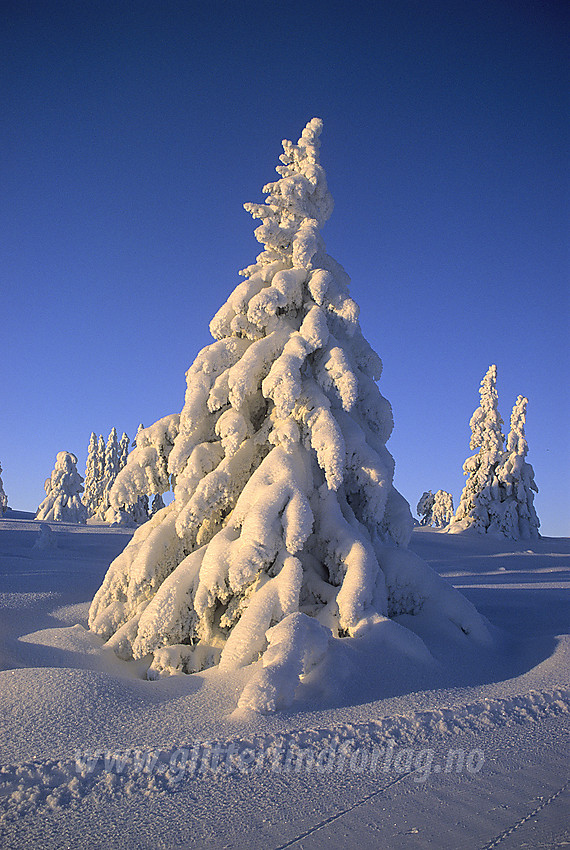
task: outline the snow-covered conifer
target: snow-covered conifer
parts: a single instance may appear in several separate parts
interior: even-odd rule
[[[103,435],[99,435],[98,439],[96,459],[97,457],[97,470],[96,489],[95,487],[97,507],[96,513],[98,513],[99,509],[104,497],[106,483],[105,474],[105,441]]]
[[[144,428],[144,424],[140,423],[137,429],[137,431],[134,439],[132,445],[132,449],[136,448],[137,446],[137,441],[139,437],[140,432],[145,429]]]
[[[420,519],[420,526],[430,526],[432,522],[432,513],[435,497],[431,490],[430,490],[423,493],[418,502],[416,510],[417,514]]]
[[[153,498],[150,516],[154,516],[158,511],[165,507],[165,504],[161,494],[156,494]]]
[[[112,485],[119,471],[119,460],[120,454],[119,445],[117,439],[117,432],[114,426],[108,436],[105,452],[105,470],[106,488]]]
[[[139,496],[131,503],[126,502],[121,504],[113,498],[112,493],[117,475],[126,465],[128,459],[130,439],[124,432],[118,445],[116,472],[112,477],[107,478],[105,497],[103,501],[101,510],[105,521],[115,525],[132,526],[140,525],[149,519],[149,499],[147,494]],[[112,460],[108,463],[109,453],[109,442],[113,446],[113,432],[111,432],[107,446],[106,459],[106,468],[112,468]],[[134,441],[133,448],[137,447]]]
[[[117,508],[117,502],[113,502],[112,490],[117,476],[111,483],[108,493],[108,500],[109,506],[106,511],[105,516],[106,521],[116,524],[122,525],[133,526],[139,525],[147,521],[149,517],[149,498],[147,494],[142,495],[137,497],[133,503],[125,503]],[[119,445],[119,471],[125,467],[128,459],[129,438],[124,432]],[[133,448],[136,448],[136,439],[133,443]],[[140,431],[143,426],[139,426]]]
[[[150,515],[149,506],[149,496],[145,494],[138,497],[134,504],[129,509],[132,515],[135,525],[139,525],[147,521]]]
[[[110,431],[104,451],[103,473],[102,477],[101,495],[97,511],[97,517],[110,521],[111,518],[106,516],[110,506],[110,492],[117,476],[120,470],[120,450],[117,438],[117,432],[115,426]]]
[[[130,440],[127,434],[123,432],[121,439],[119,443],[118,460],[118,472],[126,465],[128,457]]]
[[[284,140],[278,180],[265,186],[266,203],[245,205],[262,223],[254,233],[264,249],[210,323],[214,342],[202,349],[188,371],[185,404],[180,415],[169,415],[137,434],[136,446],[113,486],[112,501],[116,507],[146,493],[164,493],[172,484],[175,499],[136,531],[127,548],[113,561],[90,609],[89,625],[124,659],[153,655],[149,678],[178,671],[191,672],[218,664],[222,672],[244,667],[262,656],[262,664],[242,695],[240,706],[271,711],[293,698],[301,677],[322,661],[330,640],[359,633],[365,628],[400,628],[385,617],[420,611],[424,605],[475,638],[486,639],[486,628],[473,606],[406,548],[413,525],[408,504],[393,486],[394,462],[385,445],[393,428],[392,409],[377,387],[382,363],[362,335],[346,272],[326,253],[319,231],[334,207],[319,159],[320,119],[309,121],[296,145]]]
[[[534,539],[538,537],[539,520],[534,507],[534,493],[539,491],[534,479],[534,469],[525,459],[528,452],[528,445],[525,434],[527,398],[519,395],[512,411],[506,450],[497,470],[497,475],[501,489],[500,531],[509,539]]]
[[[44,488],[47,496],[40,505],[35,518],[41,520],[49,520],[85,524],[87,519],[87,509],[80,498],[83,491],[83,479],[76,470],[77,457],[70,452],[62,451],[57,454],[55,466],[50,477],[45,481]]]
[[[8,502],[7,497],[4,491],[3,486],[2,478],[0,477],[0,518],[4,514],[8,506]],[[0,476],[2,472],[2,467],[0,463]]]
[[[477,449],[478,453],[464,461],[463,470],[467,478],[457,511],[450,527],[450,531],[457,532],[471,527],[482,533],[499,531],[498,508],[501,498],[499,482],[497,478],[497,467],[502,458],[504,442],[502,430],[503,422],[498,410],[498,399],[496,386],[497,374],[497,365],[491,365],[481,383],[480,390],[480,405],[474,413],[470,421],[471,432],[470,449]]]
[[[98,441],[95,432],[92,432],[90,438],[86,464],[84,494],[83,495],[83,502],[87,508],[88,516],[93,516],[96,512],[98,506],[99,474]]]
[[[435,493],[431,516],[431,523],[437,527],[443,527],[449,525],[453,517],[454,508],[452,494],[446,491],[440,489]]]

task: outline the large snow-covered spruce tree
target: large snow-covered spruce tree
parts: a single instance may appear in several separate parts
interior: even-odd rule
[[[194,672],[217,664],[223,672],[261,660],[240,699],[240,706],[270,711],[292,699],[301,676],[321,661],[331,640],[360,634],[368,628],[404,629],[386,618],[428,609],[480,640],[487,632],[474,607],[406,548],[413,525],[408,503],[393,487],[394,462],[385,445],[393,428],[392,409],[375,384],[381,373],[381,362],[362,335],[346,272],[327,254],[319,232],[334,206],[319,159],[320,119],[308,122],[297,145],[284,140],[278,181],[265,186],[266,203],[244,205],[262,223],[254,233],[264,249],[210,323],[214,342],[202,349],[188,371],[185,403],[181,414],[168,416],[138,434],[135,448],[111,491],[111,505],[119,506],[146,492],[163,493],[172,486],[175,499],[137,530],[124,552],[113,562],[91,606],[89,624],[124,659],[150,657],[149,678],[174,672]]]

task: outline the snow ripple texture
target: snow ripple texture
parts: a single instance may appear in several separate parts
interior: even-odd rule
[[[348,757],[358,749],[384,748],[391,743],[399,747],[428,745],[462,733],[485,733],[510,726],[537,722],[570,714],[570,689],[551,689],[500,699],[482,699],[460,707],[421,711],[406,715],[396,715],[365,723],[341,724],[326,728],[307,729],[241,738],[192,741],[167,750],[145,751],[99,751],[66,760],[45,760],[0,767],[0,810],[6,823],[39,809],[52,810],[76,806],[89,794],[96,800],[154,794],[175,793],[180,784],[180,769],[173,765],[181,752],[189,752],[199,744],[198,770],[186,774],[185,779],[202,778],[208,774],[230,773],[245,774],[259,769],[260,758],[264,769],[270,771],[280,753],[286,752],[294,760],[309,748],[323,749],[345,746]],[[232,744],[235,755],[229,765],[225,759],[213,770],[205,755],[216,750],[226,753]],[[247,750],[256,752],[256,760],[246,766],[239,755]]]

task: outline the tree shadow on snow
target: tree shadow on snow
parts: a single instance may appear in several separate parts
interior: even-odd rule
[[[490,624],[493,642],[489,647],[477,644],[450,622],[408,615],[397,618],[397,622],[422,638],[433,658],[432,663],[399,654],[370,636],[356,640],[336,641],[334,650],[321,669],[307,679],[296,706],[302,710],[318,708],[356,705],[428,690],[475,687],[511,680],[527,673],[555,654],[559,636],[567,634],[570,621],[570,541],[542,538],[538,541],[501,541],[470,536],[454,536],[423,530],[411,547],[474,604]]]

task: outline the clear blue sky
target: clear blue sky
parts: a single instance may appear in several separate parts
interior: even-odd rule
[[[261,186],[273,179],[283,137],[295,141],[310,117],[323,117],[322,158],[336,208],[323,233],[328,250],[349,272],[364,332],[385,363],[380,388],[393,405],[396,424],[389,446],[397,463],[396,484],[414,508],[423,489],[450,489],[457,504],[480,379],[492,362],[498,365],[500,410],[506,422],[518,393],[529,396],[527,434],[540,492],[536,502],[544,535],[569,534],[568,283],[567,61],[568,5],[554,0],[315,2],[219,2],[33,2],[4,0],[0,6],[1,205],[0,210],[1,367],[0,452],[5,489],[13,509],[36,510],[58,451],[73,450],[83,473],[90,432],[134,431],[183,406],[184,373],[209,338],[209,320],[239,280],[237,273],[260,252],[244,202],[262,200]]]

